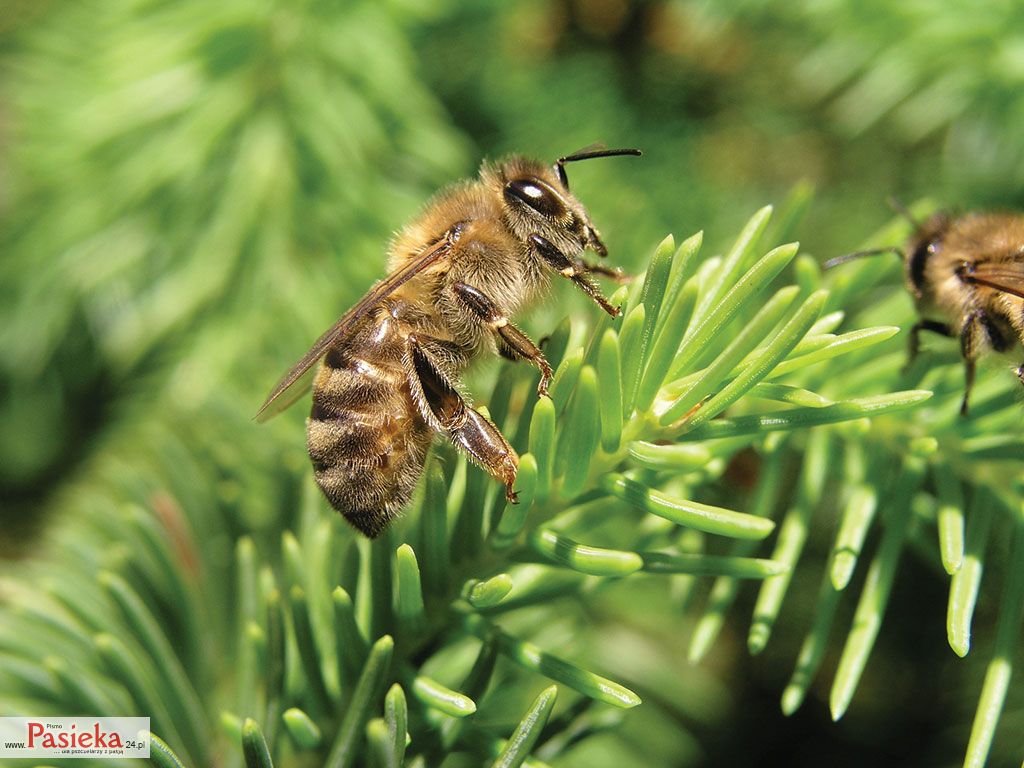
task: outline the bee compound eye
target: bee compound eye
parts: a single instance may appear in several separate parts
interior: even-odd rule
[[[556,217],[563,215],[565,209],[558,197],[548,185],[538,180],[526,178],[528,179],[516,179],[508,182],[505,187],[505,197],[510,201],[517,201],[528,206],[545,216]]]

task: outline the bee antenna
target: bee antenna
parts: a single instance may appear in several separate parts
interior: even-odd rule
[[[839,256],[829,260],[823,264],[823,268],[827,270],[856,259],[887,253],[894,253],[902,257],[902,252],[897,246],[890,246],[857,251]]]
[[[606,149],[601,144],[592,145],[560,158],[556,161],[555,166],[560,180],[567,190],[569,186],[564,166],[566,163],[602,157],[621,156],[642,156],[641,150],[633,148]]]
[[[902,216],[918,230],[922,229],[922,224],[898,198],[891,196],[887,198],[887,203],[892,210]]]

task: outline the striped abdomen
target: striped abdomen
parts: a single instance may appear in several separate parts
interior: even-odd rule
[[[407,503],[421,473],[432,434],[413,403],[402,362],[406,334],[400,331],[396,321],[383,312],[329,349],[313,386],[313,407],[308,421],[307,440],[317,482],[332,505],[354,526],[369,537],[376,537]]]

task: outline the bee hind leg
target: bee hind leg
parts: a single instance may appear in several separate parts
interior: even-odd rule
[[[455,446],[466,453],[468,457],[506,487],[506,500],[517,504],[518,496],[514,489],[518,467],[518,456],[495,425],[475,409],[467,408],[465,422],[458,428],[451,430],[450,436]]]
[[[463,282],[455,282],[452,286],[453,293],[469,311],[492,331],[497,337],[499,353],[509,359],[526,359],[540,370],[541,378],[538,387],[538,396],[547,396],[552,376],[552,370],[541,349],[525,334],[512,324],[492,299],[478,289]]]
[[[453,444],[489,474],[506,485],[506,498],[514,503],[517,497],[514,487],[518,466],[518,456],[497,427],[481,413],[469,406],[422,345],[431,339],[410,333],[409,340],[412,369],[409,373],[409,383],[429,423],[450,439]]]

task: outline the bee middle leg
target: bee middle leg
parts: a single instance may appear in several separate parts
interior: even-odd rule
[[[612,306],[592,281],[586,277],[587,267],[574,261],[564,254],[547,239],[538,234],[532,234],[527,238],[531,245],[551,268],[555,270],[564,277],[571,280],[608,314],[613,317],[617,317],[620,313],[619,308]]]
[[[960,410],[961,416],[968,416],[969,398],[975,379],[977,349],[977,340],[976,335],[980,332],[983,322],[982,312],[977,309],[967,314],[960,335],[961,350],[965,361],[965,388]]]
[[[506,485],[506,500],[514,503],[518,498],[514,488],[518,466],[518,456],[497,427],[482,414],[469,406],[448,379],[424,347],[434,339],[411,333],[408,339],[412,369],[409,373],[409,384],[413,391],[422,394],[423,402],[431,417],[430,422],[451,440],[453,444],[494,478]]]
[[[497,336],[499,353],[509,359],[526,359],[540,370],[541,378],[538,387],[538,396],[547,396],[552,376],[552,370],[542,351],[533,341],[509,321],[492,299],[478,289],[463,282],[457,282],[452,285],[453,292],[462,303],[469,310]]]

